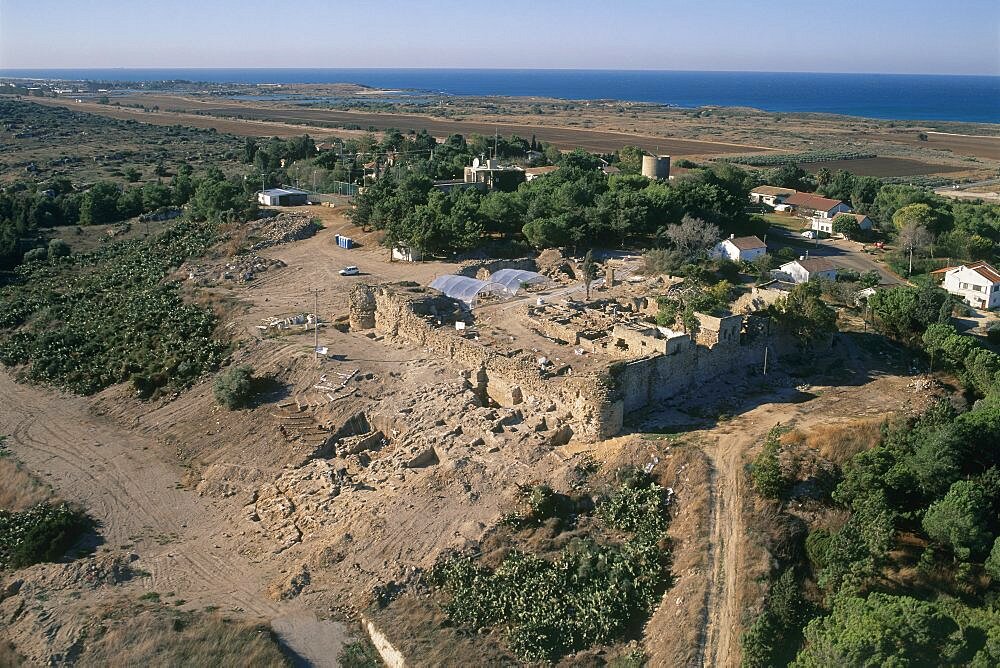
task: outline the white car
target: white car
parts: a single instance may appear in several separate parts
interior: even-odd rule
[[[355,276],[360,274],[359,267],[351,265],[353,266],[348,266],[340,270],[339,273],[342,276]]]
[[[809,239],[814,239],[819,236],[818,232],[814,230],[808,230],[801,233],[801,237],[802,236]]]

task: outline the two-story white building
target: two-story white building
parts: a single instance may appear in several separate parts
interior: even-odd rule
[[[977,262],[972,264],[949,268],[944,272],[944,289],[950,293],[960,297],[973,308],[990,309],[1000,307],[1000,272],[995,268],[986,262]]]
[[[830,280],[837,280],[837,267],[826,258],[805,256],[782,265],[778,268],[779,277],[787,279],[795,283],[803,283],[813,280],[825,279]]]
[[[736,262],[750,262],[766,253],[766,244],[755,236],[739,237],[732,235],[727,239],[720,241],[713,249],[711,255],[716,258],[724,258]]]

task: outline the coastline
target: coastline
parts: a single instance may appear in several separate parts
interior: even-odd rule
[[[279,87],[348,85],[388,92],[406,91],[429,97],[506,97],[552,99],[577,102],[666,105],[677,109],[746,108],[772,113],[812,113],[911,122],[1000,123],[1000,76],[973,75],[857,74],[840,73],[683,71],[661,70],[440,69],[424,68],[369,69],[299,68],[184,68],[56,69],[32,70],[0,68],[0,78],[24,81],[119,82],[124,84],[186,82],[193,86]]]

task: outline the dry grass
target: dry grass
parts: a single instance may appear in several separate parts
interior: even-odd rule
[[[826,459],[839,465],[843,464],[856,454],[874,447],[881,439],[881,426],[885,420],[866,418],[811,426],[808,431],[794,430],[784,435],[782,439],[782,444],[803,446],[817,452]]]
[[[689,665],[696,660],[704,622],[708,592],[712,576],[709,558],[710,519],[711,511],[710,465],[704,451],[693,446],[675,446],[659,478],[660,483],[674,488],[676,493],[668,534],[670,538],[672,559],[671,572],[675,579],[673,584],[665,593],[663,601],[646,625],[643,642],[649,665]]]
[[[0,668],[17,668],[26,664],[25,660],[20,656],[9,642],[0,638]]]
[[[256,667],[289,666],[288,661],[266,627],[242,621],[231,620],[215,613],[195,613],[170,610],[157,606],[139,607],[127,604],[113,606],[100,622],[98,628],[91,633],[78,660],[79,665],[118,667],[133,666],[181,666]]]
[[[22,511],[44,501],[51,500],[54,496],[52,490],[38,481],[19,464],[8,458],[0,458],[0,509],[11,511]]]

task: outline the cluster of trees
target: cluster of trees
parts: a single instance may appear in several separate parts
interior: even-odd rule
[[[58,178],[45,183],[43,187],[0,193],[0,267],[10,267],[17,264],[28,253],[33,253],[29,259],[38,259],[39,253],[21,248],[37,236],[40,230],[62,226],[113,223],[166,208],[189,205],[195,218],[204,219],[225,211],[234,210],[242,214],[248,213],[253,204],[242,185],[226,177],[218,168],[211,168],[200,175],[195,175],[190,165],[182,164],[169,182],[155,181],[139,186],[128,186],[108,181],[100,181],[82,192],[76,192],[68,179]],[[54,252],[57,257],[62,249],[58,248]]]
[[[804,541],[806,563],[787,569],[773,586],[764,610],[744,636],[744,666],[789,665],[804,667],[835,665],[955,665],[991,666],[1000,664],[1000,616],[988,603],[1000,582],[1000,431],[1000,356],[948,324],[949,296],[934,287],[899,287],[877,293],[868,301],[879,329],[925,353],[936,368],[948,368],[960,378],[974,401],[970,408],[942,399],[919,416],[884,426],[878,445],[853,457],[836,476],[829,500],[846,512],[846,522],[811,530]],[[773,432],[752,470],[755,486],[765,497],[781,498],[787,486],[777,462],[778,445]],[[918,551],[907,559],[915,561],[916,588],[885,576],[886,569],[897,570],[901,554]],[[814,604],[803,600],[798,580],[808,573],[826,598]]]
[[[359,225],[387,230],[387,244],[403,243],[433,253],[461,251],[475,246],[484,235],[504,239],[523,239],[536,249],[564,246],[618,246],[633,239],[668,241],[675,237],[671,228],[687,216],[725,230],[744,229],[750,222],[745,210],[751,180],[745,172],[725,163],[671,183],[652,181],[641,176],[626,174],[608,177],[599,168],[598,158],[580,150],[562,156],[557,171],[522,185],[514,192],[453,191],[446,194],[433,188],[430,175],[415,167],[386,175],[357,198],[353,218]]]
[[[461,177],[464,169],[473,159],[497,156],[499,160],[534,166],[550,164],[559,159],[560,153],[556,148],[532,137],[529,141],[516,135],[489,137],[473,134],[467,138],[460,134],[453,134],[441,142],[423,130],[406,134],[398,130],[388,129],[379,138],[373,133],[354,139],[334,139],[335,148],[317,153],[315,143],[306,136],[285,141],[275,138],[264,143],[248,138],[244,152],[244,161],[255,166],[255,181],[273,184],[290,181],[308,185],[324,192],[338,192],[340,183],[361,183],[366,164],[377,161],[383,170],[390,164],[418,172],[433,179],[449,179]]]

